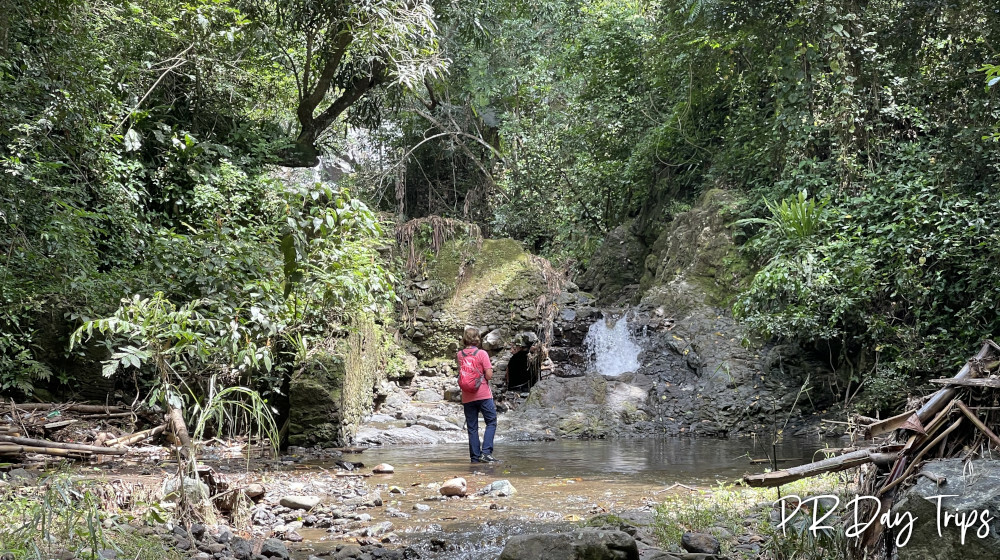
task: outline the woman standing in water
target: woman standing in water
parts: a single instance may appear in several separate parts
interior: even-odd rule
[[[462,391],[462,400],[468,433],[470,457],[472,463],[495,463],[499,461],[492,456],[494,435],[496,430],[497,416],[496,408],[489,385],[493,375],[493,368],[487,352],[479,348],[480,340],[479,329],[466,326],[462,338],[463,349],[458,352],[456,358],[459,369],[459,385]],[[478,418],[481,413],[486,424],[483,440],[480,445],[478,427]]]

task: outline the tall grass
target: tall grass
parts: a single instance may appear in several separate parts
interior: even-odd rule
[[[723,556],[736,559],[789,560],[846,560],[847,543],[842,533],[829,532],[815,536],[796,525],[783,531],[770,521],[771,504],[780,497],[776,489],[759,489],[720,483],[717,487],[690,492],[667,495],[656,509],[654,531],[662,546],[678,551],[683,533],[689,531],[710,533],[716,536],[722,545]],[[827,475],[800,481],[782,487],[782,494],[812,495],[823,494],[845,495],[850,489],[839,475]],[[733,548],[733,535],[757,534],[765,539],[758,554]]]
[[[174,560],[180,557],[174,552],[169,552],[157,538],[144,536],[121,524],[127,522],[127,517],[116,515],[114,501],[93,491],[84,483],[72,481],[68,475],[52,475],[38,487],[0,489],[0,555],[10,555],[16,560],[43,560],[58,557],[65,553],[73,553],[77,559],[98,560],[101,550],[113,550],[120,556],[137,560]]]

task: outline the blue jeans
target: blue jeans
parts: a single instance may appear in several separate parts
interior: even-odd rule
[[[491,398],[482,400],[468,402],[463,404],[468,434],[470,457],[472,462],[479,462],[482,454],[493,454],[493,443],[497,422],[497,414],[494,400]],[[480,444],[478,429],[478,417],[481,412],[486,425],[482,446]]]

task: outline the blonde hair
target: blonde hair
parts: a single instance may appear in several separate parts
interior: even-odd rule
[[[465,327],[462,337],[462,342],[463,346],[479,346],[481,341],[479,329],[474,327]]]

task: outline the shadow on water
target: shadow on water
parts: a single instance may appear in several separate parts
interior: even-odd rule
[[[548,442],[498,442],[495,455],[504,461],[499,465],[470,464],[466,445],[402,446],[370,449],[349,459],[365,463],[366,470],[381,462],[394,465],[395,474],[371,476],[367,484],[379,488],[386,506],[365,511],[373,516],[372,524],[390,520],[402,544],[416,547],[424,558],[497,558],[509,535],[544,532],[570,527],[594,515],[655,507],[663,498],[661,491],[677,482],[692,487],[708,487],[735,481],[746,472],[761,472],[767,465],[751,464],[749,458],[764,458],[764,451],[750,439],[669,438],[638,440],[563,440]],[[785,467],[812,461],[815,452],[825,446],[821,440],[786,439],[777,449]],[[464,498],[441,499],[435,485],[454,477],[466,478],[470,495]],[[493,498],[473,495],[476,491],[501,478],[509,480],[518,491],[513,496]],[[321,531],[304,531],[313,553],[332,548],[338,542]],[[409,517],[390,517],[390,507]],[[402,490],[403,494],[389,492],[392,487]],[[315,468],[330,467],[317,462]]]

